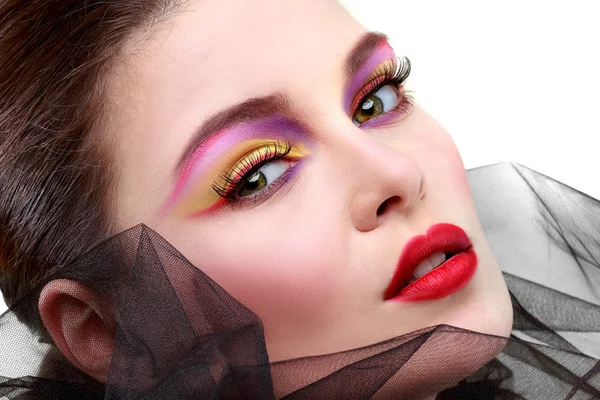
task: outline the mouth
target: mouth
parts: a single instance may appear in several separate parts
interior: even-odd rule
[[[403,250],[391,281],[384,294],[384,300],[407,301],[418,301],[438,299],[449,295],[459,290],[467,284],[474,275],[477,265],[477,256],[467,235],[460,227],[451,224],[441,223],[432,226],[425,235],[417,236],[411,239]]]

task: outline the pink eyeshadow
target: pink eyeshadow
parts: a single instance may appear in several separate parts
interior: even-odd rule
[[[298,122],[285,116],[276,115],[272,117],[236,125],[218,132],[199,147],[185,164],[170,196],[163,208],[163,212],[172,207],[185,193],[193,181],[216,164],[237,145],[248,140],[259,139],[268,139],[286,141],[293,143],[302,143],[307,146],[309,145],[309,136],[306,129]]]
[[[397,59],[393,50],[385,40],[382,40],[378,47],[373,54],[363,65],[357,73],[353,76],[351,81],[346,90],[344,100],[344,108],[348,114],[351,112],[350,108],[352,101],[356,95],[365,84],[368,83],[368,79],[378,66],[386,61]]]

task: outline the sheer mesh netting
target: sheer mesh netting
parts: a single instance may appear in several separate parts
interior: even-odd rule
[[[44,281],[65,278],[82,282],[105,296],[107,306],[113,309],[117,320],[112,354],[104,355],[111,360],[107,384],[100,384],[69,364],[44,329],[36,310],[42,283],[0,317],[0,399],[275,399],[327,399],[420,398],[424,389],[447,388],[452,381],[456,385],[439,393],[437,399],[591,399],[600,397],[600,202],[558,182],[518,164],[503,163],[467,171],[471,188],[484,231],[504,274],[511,295],[514,312],[514,329],[510,338],[497,337],[445,325],[430,327],[376,344],[338,353],[269,363],[261,320],[202,272],[202,265],[194,266],[162,237],[142,224],[108,239]]]

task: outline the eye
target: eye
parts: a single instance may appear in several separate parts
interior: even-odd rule
[[[376,91],[366,96],[358,105],[357,109],[354,113],[353,117],[353,121],[355,125],[359,126],[373,118],[378,116],[395,108],[399,104],[400,98],[397,87],[393,85],[389,84],[382,87]]]
[[[236,193],[240,197],[250,196],[260,192],[271,185],[295,164],[297,162],[281,159],[272,161],[264,165],[254,172],[250,174],[248,178],[243,178],[240,186]]]
[[[273,195],[292,178],[299,169],[301,163],[308,155],[303,145],[299,143],[295,145],[285,142],[268,142],[243,156],[229,171],[225,171],[212,185],[213,190],[224,200],[223,204],[240,205],[258,205]]]

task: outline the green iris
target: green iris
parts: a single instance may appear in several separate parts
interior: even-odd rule
[[[380,98],[374,95],[369,95],[360,105],[357,111],[355,112],[353,117],[355,121],[361,124],[383,113],[384,105]]]
[[[237,193],[240,197],[251,195],[263,189],[267,186],[267,180],[264,174],[258,170],[249,178],[246,181],[240,188]]]

